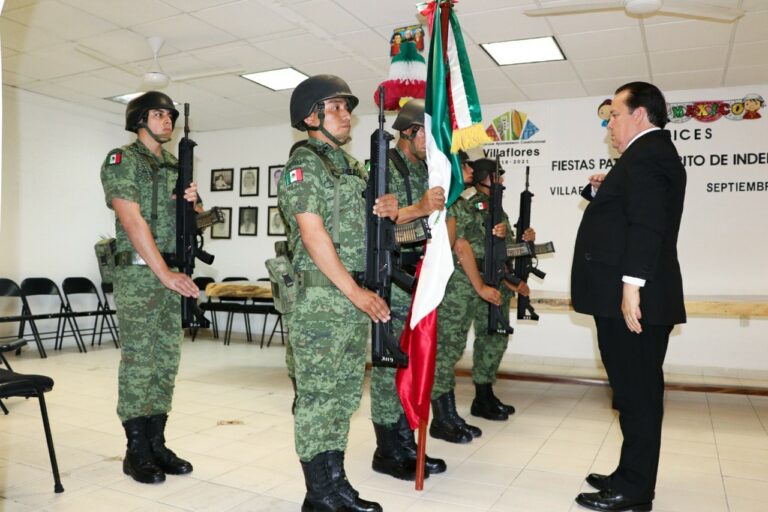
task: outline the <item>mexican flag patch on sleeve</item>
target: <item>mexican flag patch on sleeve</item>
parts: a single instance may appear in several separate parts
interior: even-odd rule
[[[107,164],[108,165],[117,165],[121,163],[122,159],[122,153],[121,151],[117,151],[108,155]]]
[[[293,183],[303,181],[303,175],[302,168],[296,168],[287,173],[286,174],[286,183],[289,185]]]

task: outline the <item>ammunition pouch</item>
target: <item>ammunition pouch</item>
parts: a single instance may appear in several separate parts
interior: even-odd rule
[[[116,241],[115,237],[100,240],[95,244],[94,248],[97,259],[99,271],[101,276],[102,283],[113,284],[115,263]]]
[[[265,262],[269,275],[272,291],[274,306],[281,314],[287,314],[292,312],[297,302],[300,290],[300,286],[298,276],[294,270],[291,262],[286,255],[280,255]]]

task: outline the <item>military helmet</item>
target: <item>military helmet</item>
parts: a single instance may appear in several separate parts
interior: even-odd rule
[[[290,120],[293,127],[301,131],[307,131],[303,120],[310,115],[318,103],[333,98],[343,98],[347,100],[350,113],[356,107],[359,102],[358,98],[352,93],[347,83],[342,79],[334,75],[314,75],[306,79],[295,88],[291,96],[290,105]]]
[[[392,126],[393,129],[400,131],[406,130],[414,125],[424,126],[425,110],[425,103],[423,99],[411,99],[402,107]]]
[[[472,180],[473,184],[480,184],[486,177],[494,172],[496,168],[496,159],[481,158],[467,163],[473,168],[473,178]],[[503,175],[506,171],[502,168],[500,168],[499,175]]]
[[[461,165],[468,164],[470,163],[470,159],[468,154],[463,150],[459,150],[458,152],[459,160]]]
[[[165,109],[170,111],[173,125],[175,128],[175,122],[179,115],[179,111],[176,109],[172,100],[168,95],[157,91],[149,91],[142,95],[131,100],[128,104],[126,110],[126,121],[125,130],[137,133],[139,124],[142,120],[147,112],[152,109]]]

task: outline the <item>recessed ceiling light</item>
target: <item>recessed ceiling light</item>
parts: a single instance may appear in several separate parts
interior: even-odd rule
[[[546,37],[534,38],[481,44],[481,46],[494,60],[500,66],[528,63],[566,60],[554,37],[548,36]]]
[[[292,68],[285,68],[268,71],[244,74],[239,76],[275,91],[291,89],[295,88],[299,83],[308,78],[308,76]]]

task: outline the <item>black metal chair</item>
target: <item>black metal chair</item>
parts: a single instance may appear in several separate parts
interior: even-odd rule
[[[236,312],[230,309],[227,313],[227,317],[224,338],[224,344],[229,345],[231,338],[231,332],[235,313]],[[240,303],[244,306],[247,302],[247,299],[239,297],[229,297],[223,296],[219,298],[221,303]],[[243,311],[246,334],[246,338],[249,343],[252,339],[249,316],[247,312]],[[246,281],[250,280],[246,277],[225,277],[222,282]]]
[[[8,370],[0,368],[0,399],[5,399],[13,397],[19,397],[28,398],[33,397],[37,398],[39,403],[54,481],[54,492],[59,493],[64,491],[60,478],[44,396],[44,393],[52,390],[54,383],[52,379],[46,376],[21,374]],[[9,414],[7,410],[3,407],[5,414]]]
[[[4,364],[9,371],[13,371],[11,366],[4,354],[10,352],[16,352],[17,356],[20,352],[22,347],[26,345],[27,341],[23,339],[17,339],[11,340],[10,340],[0,342],[0,363]],[[9,411],[0,399],[0,409],[7,415]]]
[[[26,314],[27,304],[26,299],[20,287],[13,280],[5,278],[0,278],[0,297],[12,299],[18,299],[18,303],[14,305],[17,308],[18,314],[14,316],[4,317],[1,321],[8,323],[19,323],[18,328],[17,335],[7,336],[0,337],[0,341],[6,342],[23,338],[23,334],[27,320],[18,318]],[[41,341],[36,337],[32,337],[35,341],[40,357],[44,359],[47,355]]]
[[[57,331],[40,332],[34,319],[30,318],[29,323],[35,338],[41,342],[46,339],[55,339],[54,350],[62,349],[63,339],[66,335],[67,325],[72,333],[79,351],[87,352],[85,345],[74,326],[73,318],[67,311],[65,302],[58,286],[51,279],[39,277],[24,279],[21,284],[21,289],[26,299],[25,303],[26,307],[24,314],[33,315],[30,303],[30,298],[38,296],[52,297],[58,299],[58,311],[48,311],[40,314],[50,314],[52,319],[57,319]]]
[[[211,311],[211,326],[214,338],[218,338],[218,331],[217,318],[215,308],[209,307],[212,303],[211,298],[206,296],[204,302],[201,298],[198,302],[200,308],[204,311]],[[193,281],[197,286],[201,293],[201,295],[205,294],[205,290],[208,284],[214,283],[216,279],[205,276],[201,276],[193,278]],[[198,329],[196,328],[191,328],[190,333],[193,341],[195,340]]]
[[[109,301],[108,296],[113,293],[113,283],[102,282],[100,286],[102,291],[103,303],[108,312],[105,317],[107,321],[110,325],[119,343],[119,331],[117,323],[115,319],[115,314],[111,312],[116,311],[111,305]]]
[[[72,295],[83,295],[94,296],[96,303],[94,309],[84,311],[80,310],[78,313],[87,313],[94,316],[94,323],[92,328],[81,329],[76,317],[73,317],[72,320],[80,338],[83,339],[82,332],[92,332],[91,342],[91,346],[94,346],[97,330],[98,332],[98,345],[101,346],[102,339],[105,327],[109,333],[116,348],[120,348],[117,333],[113,331],[111,323],[107,320],[107,316],[112,313],[106,308],[98,291],[94,283],[89,279],[85,277],[69,277],[64,279],[62,285],[62,289],[66,302],[65,307],[67,312],[74,313],[75,311],[72,304]]]
[[[284,345],[284,334],[282,324],[282,315],[275,309],[273,300],[265,298],[253,298],[252,300],[257,309],[256,309],[255,313],[260,314],[264,314],[264,319],[262,327],[262,331],[260,348],[263,348],[267,322],[269,315],[274,315],[277,317],[274,324],[269,338],[267,344],[268,348],[271,344],[272,339],[276,331],[280,333]],[[256,279],[258,280],[256,281],[269,283],[270,279],[268,277]],[[279,324],[281,330],[277,331],[277,330]]]

